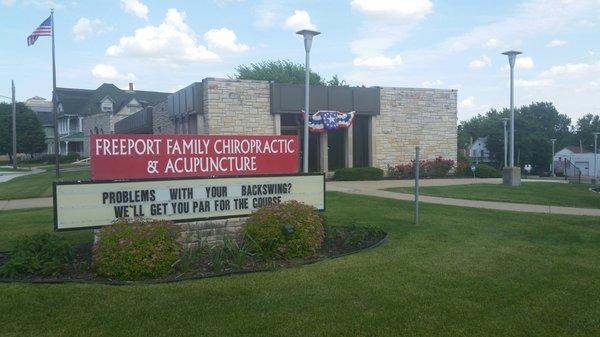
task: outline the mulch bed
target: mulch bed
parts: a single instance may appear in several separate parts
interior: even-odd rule
[[[357,237],[352,236],[357,227],[333,227],[334,231],[329,233],[321,249],[314,255],[302,258],[261,260],[248,257],[242,266],[234,267],[225,263],[224,267],[216,272],[212,266],[208,256],[204,256],[191,263],[184,273],[180,271],[163,278],[149,279],[137,281],[129,281],[106,278],[94,274],[92,268],[92,244],[87,244],[74,247],[75,257],[65,274],[51,277],[36,275],[22,275],[12,278],[0,278],[0,283],[37,283],[46,284],[69,283],[85,283],[118,285],[166,283],[206,278],[270,271],[305,265],[349,255],[365,250],[374,248],[386,242],[389,234],[379,230]],[[0,252],[0,266],[9,260],[10,253],[5,252]]]

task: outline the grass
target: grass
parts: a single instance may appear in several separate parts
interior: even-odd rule
[[[45,172],[23,176],[14,178],[6,182],[0,183],[0,200],[46,197],[52,196],[52,183],[55,179],[55,173],[52,169]],[[61,180],[67,181],[74,180],[80,180],[89,179],[90,174],[88,169],[82,169],[84,170],[77,171],[61,172]]]
[[[38,208],[34,209],[22,209],[3,211],[0,212],[0,251],[8,251],[12,249],[12,244],[15,239],[24,235],[31,235],[39,233],[46,233],[53,232],[53,216],[51,208]],[[91,242],[92,238],[92,230],[77,230],[75,231],[60,232],[60,235],[65,237],[73,244],[87,242]]]
[[[428,204],[421,205],[421,226],[412,226],[412,205],[408,202],[328,192],[326,215],[330,223],[339,225],[352,223],[376,225],[389,232],[390,238],[386,244],[376,249],[307,266],[279,271],[157,285],[112,286],[88,284],[0,284],[0,324],[3,336],[88,336],[401,336],[599,336],[600,331],[600,224],[597,218],[503,212]],[[46,213],[41,221],[47,224],[50,214]]]
[[[520,187],[515,187],[493,184],[477,184],[463,185],[443,186],[421,187],[419,192],[423,195],[452,198],[479,200],[523,203],[586,208],[600,208],[600,194],[589,191],[589,185],[583,184],[570,184],[532,182],[524,183]],[[386,189],[390,191],[404,193],[414,193],[414,188],[401,187]]]

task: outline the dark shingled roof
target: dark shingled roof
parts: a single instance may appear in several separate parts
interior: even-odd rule
[[[100,103],[105,97],[109,97],[114,103],[114,112],[117,112],[134,98],[141,104],[143,108],[155,105],[166,100],[169,93],[134,90],[136,91],[121,90],[113,84],[105,83],[94,90],[66,88],[57,88],[56,93],[58,98],[58,102],[62,104],[63,110],[59,115],[75,115],[82,116],[93,115],[101,112]]]

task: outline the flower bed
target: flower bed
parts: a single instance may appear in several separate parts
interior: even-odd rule
[[[234,274],[258,272],[292,267],[307,264],[354,253],[377,246],[387,240],[387,234],[378,228],[372,227],[361,227],[353,226],[337,227],[324,226],[323,244],[315,253],[304,257],[290,258],[269,254],[263,254],[255,249],[251,238],[233,239],[227,239],[221,244],[212,245],[204,244],[194,250],[182,253],[179,258],[174,264],[174,272],[166,276],[153,278],[142,278],[141,282],[153,283],[168,282],[228,275]],[[91,245],[80,245],[73,248],[73,257],[64,270],[57,274],[49,275],[44,275],[37,273],[24,273],[0,278],[0,282],[62,283],[69,282],[119,284],[130,284],[134,281],[110,278],[98,275],[93,269],[93,251]],[[0,266],[6,264],[10,259],[10,253],[0,253]]]

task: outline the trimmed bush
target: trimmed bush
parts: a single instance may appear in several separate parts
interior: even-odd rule
[[[48,276],[55,276],[65,272],[74,257],[74,253],[71,246],[65,239],[53,234],[37,234],[37,235],[22,237],[15,242],[14,249],[11,254],[9,261],[0,267],[0,276],[5,277],[12,277],[25,274]]]
[[[323,219],[314,208],[296,201],[289,201],[279,204],[271,204],[261,208],[252,214],[244,225],[244,233],[251,244],[251,250],[265,258],[280,257],[287,258],[302,257],[312,255],[321,247],[324,238]]]
[[[475,175],[480,178],[497,178],[502,177],[502,176],[501,172],[497,169],[489,165],[485,164],[478,164],[475,171]]]
[[[119,221],[110,226],[102,228],[99,234],[99,241],[95,246],[93,252],[93,269],[99,275],[114,278],[132,280],[138,279],[163,277],[174,271],[174,266],[179,259],[180,247],[176,240],[178,231],[172,223],[164,221],[146,221],[137,220],[133,221]]]
[[[432,160],[424,160],[420,161],[420,177],[425,178],[440,178],[449,176],[451,171],[454,167],[455,162],[450,159],[444,159],[440,156]],[[401,164],[394,166],[388,166],[388,177],[397,179],[404,178],[413,179],[415,174],[414,169],[415,162],[414,160],[407,164]]]
[[[378,168],[372,167],[359,167],[355,168],[343,168],[336,170],[333,179],[340,181],[352,181],[375,180],[379,180],[383,179],[383,170]]]

